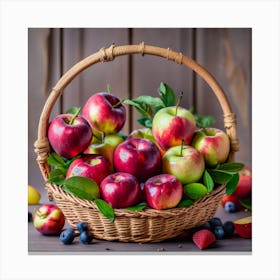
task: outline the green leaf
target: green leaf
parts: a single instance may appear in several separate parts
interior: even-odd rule
[[[250,198],[245,198],[247,199],[243,199],[239,201],[242,206],[247,209],[251,211],[252,211],[252,199]]]
[[[194,201],[190,199],[184,199],[186,200],[181,200],[177,206],[178,207],[188,207],[194,204]]]
[[[80,107],[76,107],[74,106],[70,108],[66,111],[66,114],[74,114],[72,115],[78,114],[76,113],[80,111]]]
[[[91,179],[79,176],[74,176],[69,178],[64,181],[63,190],[76,196],[80,198],[88,200],[92,200],[98,198],[99,196],[99,189],[97,184],[92,180]]]
[[[232,162],[228,163],[224,163],[219,165],[216,169],[219,170],[230,173],[235,173],[241,170],[244,166],[244,164],[243,163],[235,162]]]
[[[139,96],[136,98],[132,100],[135,102],[144,103],[153,107],[161,107],[161,108],[165,107],[165,105],[161,99],[157,97],[154,97],[146,95],[141,95],[143,96]]]
[[[149,116],[149,114],[146,110],[146,108],[142,105],[144,104],[139,103],[129,99],[126,99],[122,102],[125,104],[134,106],[138,111],[138,112],[144,116]]]
[[[239,175],[240,174],[236,173],[232,175],[232,177],[228,183],[227,182],[226,189],[226,195],[231,195],[235,190],[238,184],[239,180]]]
[[[141,117],[137,119],[138,123],[145,127],[150,128],[152,127],[152,122],[151,118],[147,117]]]
[[[66,173],[59,169],[53,169],[55,170],[51,170],[49,175],[48,182],[51,182],[56,184],[57,185],[63,185],[65,180],[65,177]]]
[[[62,157],[61,157],[57,154],[53,152],[51,153],[50,153],[47,159],[47,163],[50,165],[51,165],[55,167],[64,167],[66,166],[66,162],[64,161]]]
[[[126,209],[132,211],[140,211],[144,209],[147,205],[147,203],[143,202],[140,203],[134,206],[127,207]]]
[[[219,184],[226,184],[231,180],[232,176],[232,174],[226,173],[226,172],[214,169],[207,169],[207,170],[211,176],[214,181],[215,182]]]
[[[207,187],[208,193],[209,193],[213,190],[214,186],[214,182],[211,176],[207,170],[205,170],[203,176],[203,182],[206,187]]]
[[[172,89],[169,85],[166,84],[161,82],[159,87],[158,90],[159,95],[160,95],[163,102],[166,107],[173,106],[175,105],[175,95]]]
[[[107,218],[112,222],[114,221],[115,217],[114,210],[108,203],[101,199],[95,199],[94,202],[100,212]]]
[[[190,198],[195,200],[200,198],[206,195],[208,191],[207,190],[207,189],[203,184],[199,183],[191,183],[183,186],[184,194]]]

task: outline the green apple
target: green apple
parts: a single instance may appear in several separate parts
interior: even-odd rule
[[[187,184],[197,182],[200,180],[205,169],[205,164],[203,156],[194,148],[190,146],[186,145],[182,145],[180,146],[176,146],[171,148],[167,150],[162,159],[162,172],[174,175],[178,179],[180,180],[182,184]]]
[[[113,156],[115,148],[122,142],[125,140],[119,135],[117,134],[110,134],[105,136],[104,136],[102,140],[98,139],[99,138],[94,137],[91,143],[88,148],[84,151],[84,154],[98,154],[102,155],[106,158],[107,158],[113,169]]]

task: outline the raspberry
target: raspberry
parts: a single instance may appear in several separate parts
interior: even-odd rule
[[[211,231],[206,229],[204,229],[197,231],[193,236],[193,241],[200,250],[202,250],[208,247],[216,241],[216,237],[215,236]]]

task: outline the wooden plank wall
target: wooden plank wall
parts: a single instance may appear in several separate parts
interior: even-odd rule
[[[196,29],[190,28],[92,28],[37,29],[33,28],[28,31],[28,62],[29,66],[28,71],[28,105],[29,128],[28,135],[28,176],[29,182],[41,189],[44,197],[42,177],[36,162],[33,144],[37,137],[37,129],[39,117],[44,103],[51,89],[58,80],[60,76],[80,60],[104,47],[108,46],[113,42],[117,45],[138,44],[143,41],[147,44],[154,45],[180,52],[195,59],[199,63],[207,68],[217,79],[227,94],[233,109],[238,119],[238,134],[241,148],[235,159],[251,166],[252,164],[252,130],[251,55],[251,42],[252,30],[248,28],[219,28],[215,29],[203,28]],[[57,103],[52,114],[52,117],[72,106],[82,106],[90,95],[99,91],[105,91],[108,83],[113,92],[121,98],[128,97],[133,98],[139,95],[146,94],[156,96],[160,82],[164,82],[170,85],[177,95],[183,90],[184,94],[182,105],[189,109],[193,105],[200,114],[212,114],[216,119],[216,127],[223,128],[223,122],[221,109],[215,97],[205,82],[195,75],[190,69],[158,57],[146,55],[135,55],[133,56],[122,56],[109,63],[97,64],[81,73],[65,90],[62,97]],[[134,110],[127,108],[130,115],[123,130],[126,134],[133,129],[140,127],[137,121],[138,113]]]

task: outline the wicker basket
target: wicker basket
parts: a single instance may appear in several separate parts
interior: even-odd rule
[[[46,186],[50,200],[55,199],[57,205],[63,212],[70,225],[75,227],[79,221],[84,221],[88,223],[91,231],[96,239],[115,240],[126,242],[159,242],[180,235],[183,231],[200,225],[209,220],[214,216],[225,190],[225,186],[220,186],[206,196],[198,200],[191,207],[176,208],[165,210],[158,210],[147,208],[139,212],[131,211],[124,209],[115,209],[115,220],[113,223],[101,214],[93,202],[81,199],[63,191],[60,187],[52,183],[47,183]],[[38,139],[35,143],[35,151],[37,154],[37,161],[45,181],[47,181],[50,171],[50,167],[47,162],[48,155],[51,150],[47,136],[47,131],[51,112],[54,105],[60,95],[68,84],[80,73],[87,68],[97,63],[111,61],[116,57],[124,55],[137,54],[146,54],[159,56],[183,65],[190,68],[205,80],[215,94],[224,114],[224,124],[231,143],[231,149],[228,161],[232,161],[235,153],[239,148],[236,132],[236,119],[235,115],[232,111],[225,93],[212,75],[204,68],[193,60],[180,53],[175,52],[171,50],[153,46],[145,45],[142,43],[138,45],[132,45],[118,46],[112,45],[108,48],[103,48],[97,52],[87,57],[75,65],[63,75],[52,90],[45,104],[40,118],[38,130]]]

